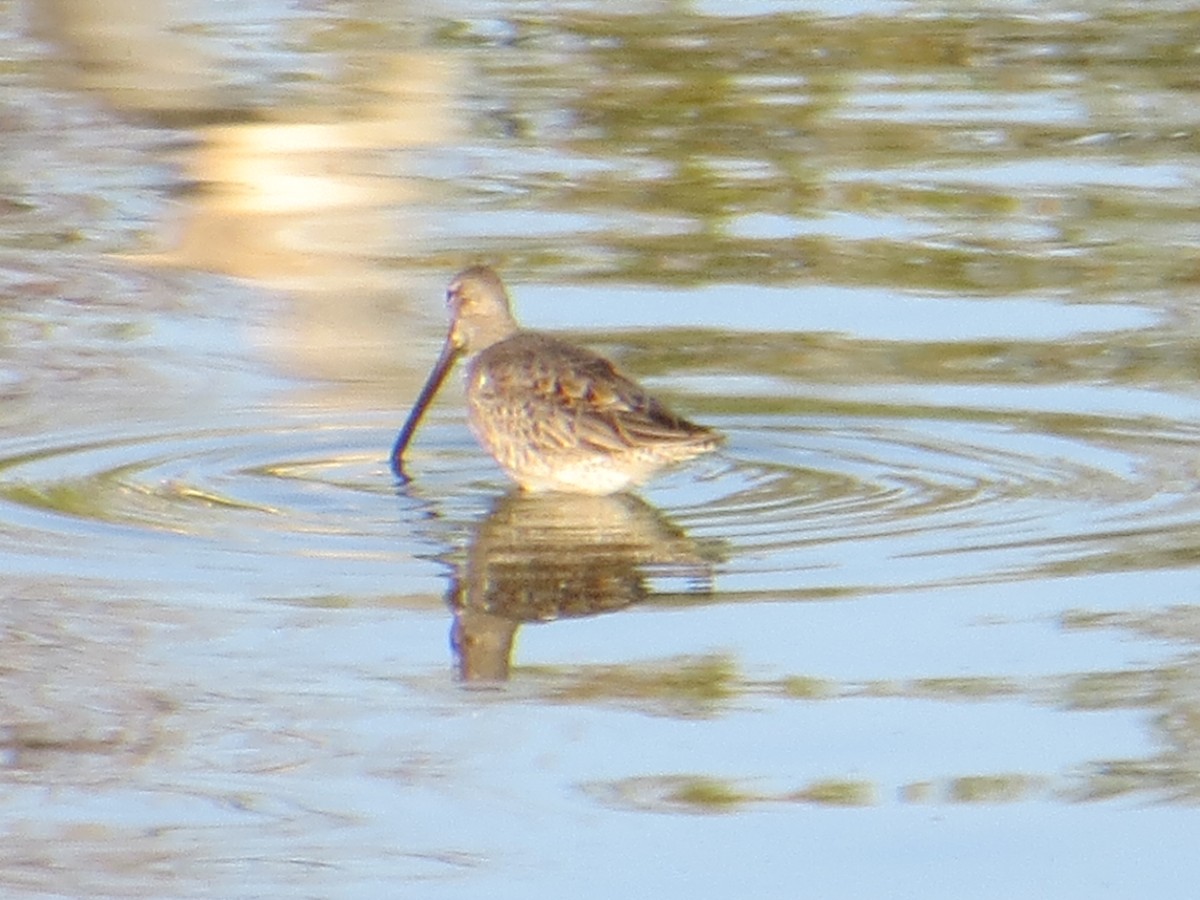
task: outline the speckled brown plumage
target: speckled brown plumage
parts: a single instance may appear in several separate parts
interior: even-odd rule
[[[504,285],[491,269],[475,266],[452,279],[447,295],[452,321],[445,346],[397,440],[392,457],[394,470],[403,477],[402,456],[420,419],[458,355],[475,354],[469,366],[466,389],[469,418],[477,439],[523,490],[608,494],[641,482],[669,464],[683,461],[718,447],[722,438],[715,432],[676,415],[600,355],[547,334],[521,330],[513,319]]]

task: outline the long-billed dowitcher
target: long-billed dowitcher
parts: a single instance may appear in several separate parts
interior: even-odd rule
[[[469,420],[477,439],[521,489],[533,492],[554,491],[608,495],[645,480],[664,467],[715,449],[723,439],[715,432],[676,415],[600,355],[547,334],[520,329],[512,314],[508,296],[500,277],[489,267],[477,266],[462,271],[451,280],[446,295],[452,320],[445,344],[394,445],[391,458],[393,471],[403,479],[403,455],[424,413],[459,356],[473,356],[468,368],[466,392]]]

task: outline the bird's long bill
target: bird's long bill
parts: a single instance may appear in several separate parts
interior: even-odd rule
[[[395,442],[391,456],[391,467],[397,478],[406,479],[403,469],[403,455],[418,425],[455,362],[461,350],[448,338],[415,403]]]

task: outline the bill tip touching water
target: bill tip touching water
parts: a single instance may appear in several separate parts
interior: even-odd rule
[[[468,357],[466,394],[469,422],[477,440],[524,491],[611,494],[645,481],[664,468],[715,449],[724,440],[718,432],[678,416],[602,356],[548,334],[522,329],[514,319],[505,285],[492,268],[475,265],[456,274],[446,290],[451,323],[443,348],[393,446],[390,465],[398,478],[407,482],[402,459],[422,418],[458,358]]]

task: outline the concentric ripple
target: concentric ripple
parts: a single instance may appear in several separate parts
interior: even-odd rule
[[[1200,514],[1191,471],[1199,437],[1171,423],[1098,421],[1073,433],[1021,429],[1008,422],[978,422],[912,418],[823,417],[788,423],[775,422],[735,434],[732,446],[751,445],[716,482],[732,491],[710,495],[678,512],[678,521],[696,533],[715,535],[728,541],[737,560],[722,585],[729,591],[778,593],[924,587],[940,584],[1040,577],[1129,567],[1150,541],[1163,553],[1191,545]],[[1151,553],[1144,564],[1157,565]]]
[[[62,572],[65,556],[70,574],[109,579],[123,571],[136,580],[166,580],[245,593],[245,575],[250,572],[268,594],[311,591],[320,560],[353,559],[344,572],[366,575],[372,564],[400,556],[395,529],[397,502],[382,450],[386,431],[362,422],[288,422],[55,442],[53,437],[6,447],[0,459],[0,548],[9,568]],[[278,565],[262,565],[263,556],[278,559]]]
[[[707,546],[721,546],[714,588],[730,595],[849,593],[1163,565],[1192,547],[1200,516],[1192,472],[1198,439],[1175,424],[1105,420],[1056,432],[1006,422],[883,416],[876,414],[721,422],[731,439],[726,452],[648,486],[643,494],[668,524]],[[98,576],[124,570],[132,577],[244,592],[251,577],[253,594],[439,592],[446,554],[465,550],[506,482],[457,421],[434,421],[414,454],[412,483],[398,488],[385,465],[394,421],[306,419],[215,429],[9,445],[0,457],[0,548],[10,569],[62,572]]]

